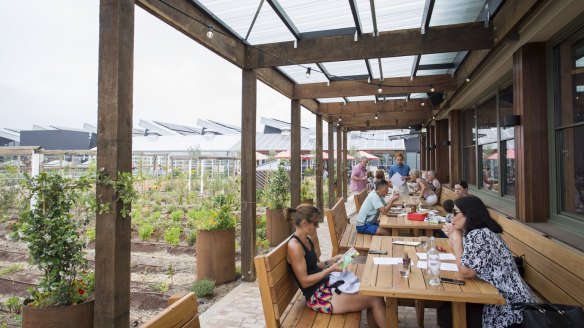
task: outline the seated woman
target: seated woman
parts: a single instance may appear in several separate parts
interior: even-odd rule
[[[463,197],[468,196],[468,184],[465,180],[461,180],[455,184],[454,189],[456,196],[457,199]]]
[[[296,225],[296,229],[288,243],[287,261],[292,266],[293,274],[307,301],[307,306],[314,311],[329,314],[356,312],[367,308],[367,321],[369,327],[383,327],[385,320],[385,304],[382,297],[367,296],[356,294],[345,294],[329,284],[329,275],[333,272],[342,271],[339,266],[340,254],[331,259],[321,262],[318,259],[310,236],[314,235],[319,223],[320,210],[316,207],[308,204],[301,204],[295,209],[287,207],[284,211],[285,217]]]
[[[416,169],[412,169],[409,173],[411,182],[412,180],[415,184],[414,189],[420,192],[421,197],[423,197],[428,205],[432,205],[437,204],[438,198],[434,191],[428,186],[428,182],[424,179],[419,177],[419,171]]]
[[[511,304],[521,302],[535,302],[530,289],[522,280],[509,249],[499,234],[503,231],[501,226],[492,218],[483,202],[477,196],[467,196],[455,200],[452,223],[444,225],[443,231],[449,238],[449,243],[453,250],[459,272],[465,278],[477,277],[493,285],[505,299],[506,305],[486,305],[480,310],[481,305],[475,304],[471,305],[475,312],[478,308],[482,314],[482,319],[478,322],[470,322],[468,327],[520,327],[523,320],[521,311],[512,309]],[[442,306],[439,310],[439,317],[446,321],[440,323],[441,327],[448,327],[448,318],[447,307]],[[472,320],[474,315],[468,314],[467,319]],[[467,305],[467,311],[474,312]]]

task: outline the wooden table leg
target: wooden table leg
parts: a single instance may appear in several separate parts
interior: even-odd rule
[[[392,236],[396,237],[399,236],[398,229],[396,228],[392,228]]]
[[[398,309],[397,298],[385,298],[386,304],[386,309],[387,327],[397,327],[398,325]]]
[[[456,302],[452,302],[452,317],[453,327],[456,328],[466,328],[467,326],[466,313],[466,303]]]
[[[410,229],[414,231],[413,232],[414,237],[419,237],[420,233],[420,229]]]

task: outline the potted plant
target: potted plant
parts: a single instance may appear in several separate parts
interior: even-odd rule
[[[197,243],[196,249],[197,265],[197,280],[209,279],[214,281],[219,284],[235,279],[235,232],[236,218],[232,213],[232,208],[228,205],[215,206],[212,204],[206,205],[197,211],[196,218],[197,235],[196,239]]]
[[[284,217],[283,210],[285,206],[288,206],[290,196],[289,189],[289,179],[285,161],[280,161],[278,168],[275,172],[269,175],[267,181],[264,193],[265,199],[267,205],[266,214],[266,234],[271,246],[277,246],[286,238],[291,235],[291,224],[287,222]]]
[[[313,187],[309,179],[308,178],[304,178],[302,183],[301,186],[301,203],[313,205],[314,194]]]
[[[23,327],[93,327],[93,298],[94,282],[93,273],[88,272],[88,262],[85,256],[86,241],[83,233],[93,208],[82,195],[95,187],[95,179],[91,177],[82,177],[76,180],[54,174],[42,173],[32,178],[26,176],[25,185],[32,205],[22,214],[22,223],[19,229],[19,237],[27,243],[29,251],[29,261],[43,272],[42,280],[36,288],[31,289],[31,295],[25,300],[22,315]]]

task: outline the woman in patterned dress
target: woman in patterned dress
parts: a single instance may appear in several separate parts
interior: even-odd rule
[[[367,309],[367,321],[369,327],[385,327],[385,304],[383,298],[379,297],[341,293],[334,284],[329,284],[329,275],[336,271],[340,272],[339,261],[342,256],[338,255],[326,261],[319,261],[314,248],[314,244],[310,236],[314,236],[319,223],[320,212],[317,207],[307,204],[302,204],[295,208],[288,208],[284,210],[285,217],[296,225],[296,229],[288,243],[287,260],[293,270],[293,275],[307,300],[307,306],[313,310],[322,313],[333,314],[353,312]]]
[[[511,304],[522,302],[534,302],[532,292],[522,279],[518,271],[509,248],[500,236],[503,231],[501,226],[491,217],[484,203],[477,196],[467,196],[455,200],[452,223],[444,225],[443,231],[449,238],[449,243],[453,250],[460,274],[465,278],[471,278],[476,276],[483,280],[492,284],[506,300],[506,305],[485,305],[482,310],[482,320],[473,324],[469,321],[469,327],[520,327],[523,319],[521,311],[512,309]],[[477,309],[477,304],[472,304],[471,308]],[[473,320],[472,315],[467,315],[468,320]]]

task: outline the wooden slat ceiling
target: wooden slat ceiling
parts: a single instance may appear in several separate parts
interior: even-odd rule
[[[241,27],[228,26],[219,12],[214,12],[204,5],[215,5],[216,0],[136,0],[136,4],[225,59],[243,69],[256,69],[258,79],[291,99],[300,99],[302,106],[330,121],[354,130],[404,128],[416,124],[428,124],[440,109],[445,110],[457,94],[464,91],[466,81],[493,51],[515,31],[517,25],[541,0],[523,0],[520,4],[503,0],[448,0],[455,13],[457,3],[480,5],[476,21],[432,27],[433,15],[440,11],[439,21],[449,21],[447,8],[438,8],[434,0],[420,0],[419,27],[385,31],[378,28],[387,25],[381,13],[400,8],[380,8],[381,2],[357,0],[348,0],[346,27],[326,30],[303,31],[297,25],[307,26],[305,22],[297,23],[287,11],[291,4],[274,0],[258,0],[253,17],[242,36]],[[288,40],[261,44],[252,44],[246,40],[253,32],[270,27],[259,23],[266,11],[276,16],[283,30],[288,32]],[[290,70],[282,68],[294,65],[303,71],[310,66],[312,74],[321,74],[322,83],[310,83],[309,78],[302,81],[290,75]],[[391,58],[405,58],[404,62],[412,64],[402,76],[392,75],[395,63]],[[350,67],[361,61],[364,71],[356,75],[354,70],[339,73],[339,67]],[[228,4],[231,13],[238,11],[238,6],[247,6],[248,12],[252,2],[233,1]],[[311,6],[312,1],[294,0],[295,5]],[[374,99],[370,101],[351,101],[350,96]],[[316,13],[327,22],[327,11]],[[327,102],[327,98],[344,99],[344,102]],[[210,26],[213,30],[213,38],[206,37]],[[363,33],[366,28],[372,29],[371,33]],[[448,62],[440,62],[440,58],[448,58]],[[368,16],[367,24],[362,20]]]

